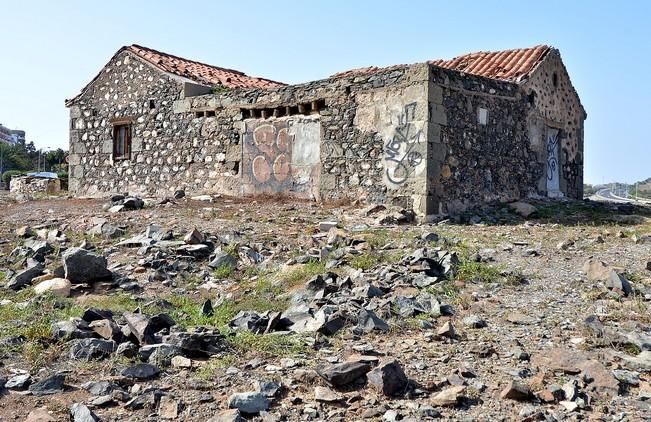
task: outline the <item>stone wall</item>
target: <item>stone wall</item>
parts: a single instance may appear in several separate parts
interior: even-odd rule
[[[30,197],[34,195],[55,195],[61,192],[61,185],[59,179],[40,178],[29,176],[14,176],[10,181],[9,191],[12,196],[21,196]]]
[[[429,143],[429,166],[428,192],[439,213],[447,213],[462,210],[472,205],[493,201],[508,201],[539,193],[536,188],[538,180],[543,176],[544,166],[538,162],[536,153],[529,147],[527,120],[530,107],[519,87],[514,84],[452,71],[431,65],[430,70],[429,103],[430,115],[428,139]]]
[[[395,66],[376,72],[350,74],[310,83],[267,90],[237,90],[216,94],[186,98],[175,102],[174,109],[177,113],[229,115],[239,114],[241,119],[235,126],[243,136],[243,169],[241,194],[272,193],[285,193],[301,197],[318,197],[323,200],[365,199],[371,202],[388,202],[419,210],[424,214],[424,181],[425,159],[425,131],[427,120],[426,82],[427,65]],[[278,157],[278,135],[284,136],[282,130],[286,125],[294,126],[294,135],[302,137],[303,164],[297,166],[310,170],[309,182],[284,184],[270,175],[268,183],[260,184],[252,173],[252,161],[249,150],[257,154],[259,149],[251,148],[255,129],[266,125],[272,147],[264,158],[268,165],[271,157]],[[321,104],[317,110],[308,110],[313,102]],[[320,141],[318,147],[314,141],[317,127]],[[287,168],[291,173],[296,164],[290,162]],[[274,117],[274,114],[284,114],[288,110],[294,114]],[[303,174],[299,179],[308,181],[308,174]],[[298,110],[304,106],[306,110],[302,113]]]
[[[527,82],[522,85],[524,91],[534,109],[529,118],[530,124],[530,141],[532,146],[538,153],[540,162],[545,163],[547,167],[557,165],[560,169],[560,191],[566,196],[573,198],[581,199],[583,195],[583,180],[584,122],[586,114],[578,96],[571,83],[569,75],[557,50],[552,50],[547,57],[533,73]],[[559,129],[559,146],[558,163],[554,163],[555,157],[548,153],[547,132],[549,128]],[[546,179],[539,181],[539,190],[546,191]]]
[[[70,188],[76,195],[101,196],[117,192],[164,196],[180,188],[192,193],[219,193],[233,195],[283,194],[318,200],[360,199],[412,208],[422,215],[454,212],[476,204],[546,194],[544,129],[554,121],[562,132],[562,177],[560,189],[577,198],[582,187],[583,112],[558,56],[542,64],[527,84],[520,85],[469,75],[426,64],[407,65],[345,73],[323,80],[271,89],[226,89],[214,94],[187,96],[189,81],[162,72],[125,51],[115,57],[71,106]],[[130,121],[133,140],[129,159],[113,159],[113,126],[116,121]],[[557,74],[557,87],[551,93],[544,75]]]
[[[126,191],[142,194],[165,194],[181,188],[191,191],[217,190],[237,195],[239,187],[239,134],[234,123],[240,119],[239,111],[229,113],[224,111],[214,118],[197,118],[189,113],[174,113],[172,106],[175,100],[182,98],[185,80],[165,74],[124,51],[112,60],[83,94],[70,107],[71,124],[70,145],[70,190],[78,195],[97,196]],[[132,146],[129,160],[113,160],[113,120],[131,119],[132,131]]]

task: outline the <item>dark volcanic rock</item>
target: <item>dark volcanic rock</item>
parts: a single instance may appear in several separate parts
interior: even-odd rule
[[[61,374],[57,374],[44,379],[29,386],[29,391],[34,395],[38,396],[54,394],[64,391],[63,390],[65,382],[65,376]]]
[[[356,361],[352,361],[319,368],[315,370],[322,378],[335,387],[349,384],[368,373],[371,369],[370,365],[364,362]]]
[[[146,363],[138,363],[138,364],[125,368],[121,373],[123,376],[142,380],[146,380],[154,378],[160,373],[160,369],[153,365]]]
[[[66,251],[63,255],[63,261],[65,273],[65,278],[72,283],[86,283],[96,281],[111,279],[112,274],[107,268],[107,261],[104,257],[80,248],[73,248]]]
[[[382,362],[374,369],[367,373],[367,378],[370,384],[374,386],[379,391],[385,395],[390,396],[404,391],[409,382],[400,364],[394,359],[390,359]]]
[[[176,324],[168,315],[162,314],[152,317],[142,314],[125,312],[123,316],[127,323],[129,329],[141,345],[148,344],[154,344],[159,342],[154,335],[158,332],[164,329],[168,329]]]
[[[252,414],[256,414],[269,408],[271,404],[271,400],[264,394],[260,392],[246,392],[242,393],[237,393],[230,396],[228,400],[228,404],[230,408],[235,408],[239,410],[243,413]]]
[[[87,406],[81,403],[74,403],[71,407],[70,411],[72,422],[96,422],[100,420]]]
[[[39,263],[18,273],[8,281],[6,287],[16,291],[21,289],[31,284],[32,280],[37,277],[43,274],[44,266]]]
[[[69,357],[73,359],[82,360],[86,360],[101,359],[109,357],[117,348],[116,342],[112,340],[108,340],[90,338],[86,339],[82,339],[73,341],[69,349]]]

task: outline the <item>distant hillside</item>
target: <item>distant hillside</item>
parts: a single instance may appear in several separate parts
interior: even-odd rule
[[[637,182],[637,192],[638,196],[647,198],[651,198],[651,178],[641,181]],[[636,187],[634,183],[630,188],[629,192],[634,196],[636,192]]]

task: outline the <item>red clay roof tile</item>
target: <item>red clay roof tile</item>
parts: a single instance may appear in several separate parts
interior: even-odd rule
[[[531,73],[537,65],[547,54],[552,48],[545,45],[540,45],[535,47],[492,52],[477,52],[464,55],[448,60],[437,60],[428,62],[434,65],[449,69],[485,77],[513,82],[517,82]]]
[[[428,63],[441,67],[480,76],[517,83],[523,77],[527,77],[552,48],[545,45],[540,45],[535,47],[491,52],[477,52],[459,56],[449,60],[435,60]],[[370,67],[355,69],[334,74],[333,77],[341,77],[372,73],[389,70],[400,66],[396,65],[384,68]]]
[[[163,71],[187,78],[201,84],[214,85],[222,85],[229,88],[270,88],[284,86],[285,84],[267,79],[248,76],[240,71],[213,66],[198,62],[186,59],[134,44],[125,48],[130,52],[135,54]]]

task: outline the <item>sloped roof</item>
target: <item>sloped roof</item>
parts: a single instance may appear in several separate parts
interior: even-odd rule
[[[287,84],[263,78],[249,76],[239,71],[210,65],[186,59],[134,44],[119,49],[109,61],[109,63],[124,51],[131,53],[164,72],[188,79],[198,84],[210,86],[219,85],[229,88],[272,88],[284,86]],[[81,91],[76,97],[65,101],[66,105],[70,105],[82,95],[94,81],[98,79],[102,72],[100,71]]]
[[[534,47],[490,52],[478,52],[466,54],[449,60],[437,60],[431,61],[428,63],[438,66],[449,69],[484,77],[512,82],[519,82],[523,77],[527,77],[545,57],[553,49],[546,45],[539,45]]]
[[[201,84],[212,85],[222,85],[229,88],[270,88],[284,86],[285,84],[267,79],[263,78],[247,76],[245,73],[235,70],[218,67],[191,60],[186,59],[134,44],[125,48],[163,71],[187,78]]]
[[[511,82],[518,82],[530,74],[553,48],[545,45],[540,45],[535,47],[491,52],[478,52],[466,54],[449,60],[440,59],[427,62],[434,65],[452,70],[463,72],[479,76]],[[387,67],[368,67],[355,69],[334,74],[333,77],[341,77],[385,71],[400,67],[405,65],[395,65]]]

